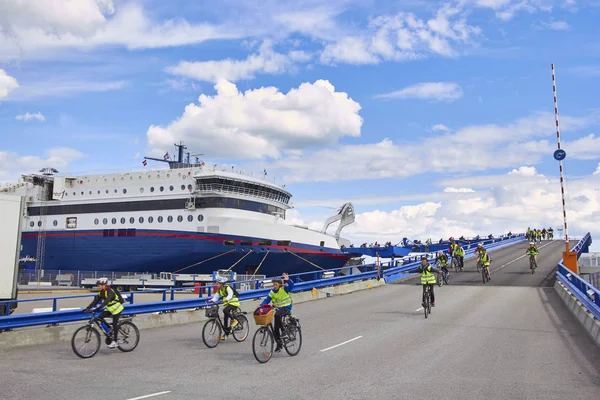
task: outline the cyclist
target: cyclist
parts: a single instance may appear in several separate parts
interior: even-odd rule
[[[455,249],[455,255],[460,266],[461,270],[464,269],[464,256],[465,254],[464,249],[461,244],[458,244],[456,248]]]
[[[487,268],[488,279],[491,280],[491,271],[490,267],[491,263],[491,258],[487,252],[485,248],[482,248],[482,252],[480,257],[481,263],[483,268]]]
[[[528,249],[526,250],[526,254],[531,256],[532,254],[534,257],[534,264],[537,268],[537,255],[539,254],[539,250],[535,247],[535,243],[530,241]]]
[[[233,317],[232,312],[241,305],[240,304],[237,291],[227,284],[227,279],[223,277],[217,279],[219,287],[212,299],[207,300],[210,302],[216,303],[222,298],[224,307],[223,311],[224,315],[224,324],[223,322],[224,332],[220,340],[225,340],[231,331],[231,328],[235,327],[239,322]],[[231,320],[231,327],[229,327],[229,320]]]
[[[277,344],[275,352],[280,352],[282,348],[281,329],[282,331],[282,317],[290,313],[292,309],[292,298],[290,294],[294,287],[294,282],[290,280],[287,273],[283,273],[283,279],[278,278],[272,279],[273,288],[268,295],[259,306],[267,305],[273,300],[273,306],[276,310],[275,315],[274,333]],[[287,282],[285,286],[283,286],[283,282]]]
[[[103,300],[102,304],[93,310],[94,311],[106,307],[104,311],[98,316],[102,321],[107,317],[112,315],[113,322],[112,326],[113,332],[113,341],[108,346],[108,348],[116,348],[118,344],[117,339],[118,333],[117,324],[124,307],[122,304],[124,302],[120,293],[115,289],[110,287],[108,283],[108,278],[102,277],[97,280],[99,292],[90,305],[83,310],[83,312],[90,312],[95,305],[102,300]]]
[[[448,262],[448,258],[446,254],[442,251],[440,250],[437,254],[436,259],[436,263],[439,267],[443,273],[444,276],[447,276],[448,272],[449,272],[447,266]]]
[[[431,305],[435,308],[434,286],[436,283],[435,277],[432,272],[440,273],[440,270],[433,267],[429,264],[427,257],[423,256],[421,258],[422,263],[418,270],[421,275],[421,283],[423,287],[422,306],[425,307],[425,294],[428,285],[430,287],[431,299]]]
[[[480,261],[481,256],[483,252],[483,245],[480,243],[479,243],[476,250],[474,251],[474,255],[477,255],[478,259],[477,258],[477,263],[481,262]]]

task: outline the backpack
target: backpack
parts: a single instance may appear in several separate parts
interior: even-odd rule
[[[228,289],[226,288],[231,288],[233,292],[235,298],[238,298],[239,296],[239,294],[237,290],[232,286],[226,285],[225,288],[226,291]]]
[[[113,288],[111,288],[115,294],[120,304],[121,302],[121,304],[125,303],[125,301],[120,292],[117,290]]]

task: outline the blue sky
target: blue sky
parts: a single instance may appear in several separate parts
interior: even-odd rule
[[[577,235],[595,229],[598,206],[600,139],[594,136],[600,123],[600,26],[600,0],[534,0],[382,1],[376,0],[222,1],[218,3],[201,1],[57,0],[42,8],[40,2],[7,0],[0,4],[0,181],[15,181],[20,174],[53,165],[62,172],[140,169],[143,155],[174,154],[173,141],[184,140],[191,151],[205,153],[204,159],[255,171],[266,170],[293,193],[296,210],[289,214],[290,221],[320,227],[321,221],[345,200],[355,202],[358,222],[347,231],[353,240],[399,240],[404,236],[441,236],[498,233],[538,225],[562,224],[558,166],[551,156],[556,147],[550,63],[556,66],[563,146],[568,154],[565,165],[572,232]]]

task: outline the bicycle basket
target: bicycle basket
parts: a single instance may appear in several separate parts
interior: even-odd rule
[[[216,305],[214,305],[211,307],[206,309],[205,312],[206,317],[213,318],[219,317],[218,316],[218,308],[220,308]]]
[[[256,325],[269,325],[272,321],[275,314],[274,310],[271,309],[268,313],[264,315],[260,315],[254,314],[254,318]]]

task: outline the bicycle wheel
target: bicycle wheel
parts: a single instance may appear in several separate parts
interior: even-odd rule
[[[425,294],[425,299],[424,306],[423,306],[425,318],[428,318],[428,314],[430,309],[429,306],[430,301],[429,296],[429,294],[428,289]]]
[[[99,332],[95,327],[87,325],[89,326],[83,326],[77,329],[73,335],[71,342],[72,348],[76,355],[82,358],[91,358],[97,353],[100,348],[101,341]],[[81,340],[81,344],[78,342]]]
[[[240,315],[236,317],[238,324],[232,329],[232,333],[234,338],[237,342],[242,342],[248,337],[249,331],[249,324],[247,319],[244,315]]]
[[[288,339],[283,341],[283,344],[286,351],[290,356],[296,356],[300,351],[302,344],[302,335],[300,326],[298,325],[296,321],[293,321],[287,330]]]
[[[480,272],[480,268],[481,264],[479,261],[476,263],[477,272]]]
[[[486,271],[487,272],[485,267],[482,267],[482,279],[484,284],[487,283],[487,275]]]
[[[457,274],[459,271],[459,266],[457,261],[453,257],[452,262],[452,266]]]
[[[438,286],[441,287],[442,287],[444,282],[444,278],[442,273],[438,273],[437,282]]]
[[[118,324],[118,349],[124,352],[128,352],[132,351],[136,348],[139,343],[140,337],[139,329],[137,327],[133,322],[129,321],[123,321]]]
[[[273,334],[267,326],[263,326],[257,330],[253,338],[253,353],[256,360],[260,363],[265,363],[269,361],[272,356],[274,347],[275,340]]]
[[[216,347],[219,343],[221,339],[222,330],[220,325],[214,318],[207,321],[204,326],[202,332],[202,338],[204,343],[208,348],[212,348]]]

